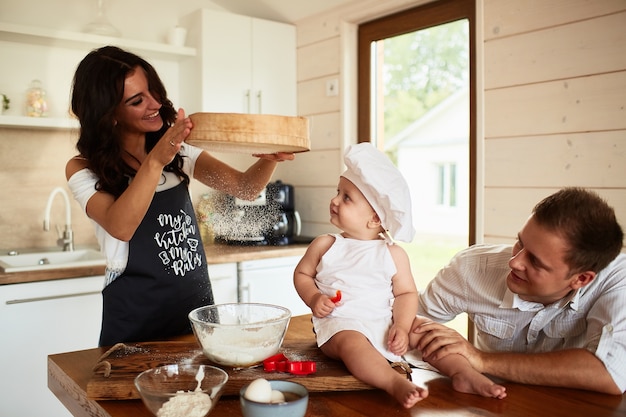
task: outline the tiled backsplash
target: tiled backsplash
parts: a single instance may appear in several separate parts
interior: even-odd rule
[[[0,250],[48,248],[55,247],[57,238],[56,226],[63,228],[65,223],[65,207],[62,197],[58,195],[54,199],[51,212],[50,232],[43,231],[43,219],[48,197],[53,188],[61,185],[70,195],[72,215],[71,221],[76,246],[98,246],[91,223],[69,191],[65,177],[65,165],[70,158],[77,153],[75,146],[78,131],[59,130],[17,129],[0,128],[0,193],[2,197],[0,208]],[[203,193],[207,192],[208,188],[194,180],[191,189],[194,202],[198,201]]]
[[[65,208],[63,199],[57,195],[52,205],[50,231],[43,231],[43,219],[48,196],[54,187],[61,186],[69,193],[65,178],[65,165],[71,156],[76,154],[75,145],[77,132],[66,130],[45,130],[0,128],[0,192],[2,196],[2,203],[0,209],[0,249],[48,248],[56,246],[57,235],[56,227],[65,227]],[[76,245],[97,245],[91,224],[71,195],[72,223]]]

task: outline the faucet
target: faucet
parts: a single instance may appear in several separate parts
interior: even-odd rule
[[[50,231],[50,215],[52,202],[56,194],[61,194],[65,202],[66,220],[65,228],[62,233],[58,225],[56,226],[59,237],[57,244],[63,247],[63,251],[74,251],[73,233],[71,226],[71,212],[70,201],[67,193],[62,187],[57,187],[52,190],[49,196],[46,207],[44,218],[43,227],[44,231]]]

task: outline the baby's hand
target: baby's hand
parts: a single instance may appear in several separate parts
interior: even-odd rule
[[[335,308],[335,304],[327,295],[319,293],[313,297],[311,304],[311,308],[313,316],[320,318],[328,316]]]
[[[388,336],[388,347],[390,351],[396,355],[402,355],[406,353],[408,349],[409,341],[408,333],[394,325],[393,324],[390,328]]]

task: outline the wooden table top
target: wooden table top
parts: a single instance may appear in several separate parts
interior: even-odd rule
[[[422,377],[429,390],[429,397],[407,411],[382,390],[374,390],[339,392],[311,392],[306,417],[354,417],[373,416],[377,417],[398,416],[473,416],[554,417],[591,416],[595,417],[612,416],[626,416],[626,397],[602,394],[587,391],[526,385],[504,382],[508,394],[507,398],[500,400],[456,392],[452,389],[449,378],[438,376]],[[75,417],[150,417],[151,415],[140,400],[112,401],[93,401],[86,397],[86,386],[92,375],[92,367],[104,352],[106,348],[97,348],[87,350],[50,355],[48,359],[48,387]],[[303,341],[314,340],[309,316],[299,316],[292,318],[285,340]],[[242,416],[239,400],[236,396],[222,397],[209,417]],[[181,339],[193,341],[193,335]],[[418,377],[421,371],[414,370]]]

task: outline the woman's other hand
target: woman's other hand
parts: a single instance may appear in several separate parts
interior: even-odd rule
[[[294,153],[282,152],[276,152],[278,153],[266,154],[254,154],[252,155],[261,159],[264,159],[277,162],[288,161],[293,160],[295,159],[295,155]]]

